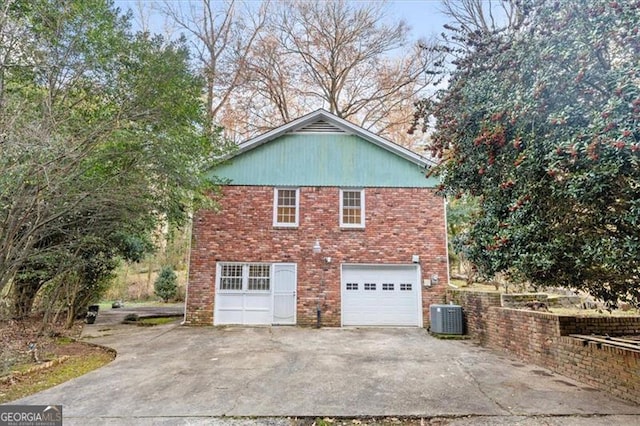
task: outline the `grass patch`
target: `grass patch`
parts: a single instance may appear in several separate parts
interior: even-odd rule
[[[465,287],[468,285],[467,281],[458,279],[453,279],[453,278],[449,280],[449,283],[459,288],[461,287]]]
[[[6,385],[0,384],[0,403],[5,403],[45,390],[74,378],[78,377],[105,365],[113,360],[114,356],[110,353],[106,351],[99,350],[81,357],[72,357],[65,362],[43,370],[37,371],[16,377],[11,385]]]
[[[180,318],[176,317],[152,317],[150,318],[140,318],[138,322],[137,321],[138,325],[143,326],[151,326],[167,324],[175,322]]]
[[[11,372],[23,373],[30,370],[35,365],[31,362],[26,362],[28,363],[23,363],[15,365],[11,368]]]

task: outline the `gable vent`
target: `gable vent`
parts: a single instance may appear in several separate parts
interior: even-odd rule
[[[319,120],[296,130],[291,133],[346,133],[345,131],[335,126],[334,125],[323,120]]]

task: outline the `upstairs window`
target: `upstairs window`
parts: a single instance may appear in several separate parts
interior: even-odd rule
[[[364,190],[340,190],[340,226],[346,228],[364,228],[365,224],[364,197]]]
[[[274,226],[283,227],[298,227],[299,209],[299,189],[295,188],[276,188],[274,192],[274,209],[273,218]]]

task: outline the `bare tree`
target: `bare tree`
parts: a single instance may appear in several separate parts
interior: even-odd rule
[[[305,87],[302,82],[301,74],[303,70],[298,59],[288,53],[280,41],[279,34],[273,25],[268,25],[257,41],[255,47],[247,58],[247,77],[244,84],[235,90],[232,99],[222,112],[220,118],[220,124],[228,128],[234,128],[236,139],[241,140],[269,130],[321,106],[318,102],[312,103],[305,95]]]
[[[339,0],[316,2],[297,0],[285,0],[277,2],[245,3],[232,0],[220,1],[202,0],[188,4],[166,1],[162,10],[168,18],[185,31],[194,44],[196,58],[207,82],[207,99],[211,124],[223,126],[226,137],[237,141],[278,126],[314,109],[325,108],[341,117],[407,145],[413,145],[419,136],[407,134],[414,113],[413,103],[423,97],[431,82],[431,75],[426,71],[434,53],[409,40],[409,27],[402,21],[391,21],[385,16],[387,5],[385,1],[362,3]]]
[[[482,33],[498,33],[518,27],[522,22],[524,17],[521,2],[516,0],[441,0],[443,13],[453,19],[453,28],[466,34],[470,34],[478,31]]]
[[[294,79],[298,95],[306,99],[304,103],[326,108],[337,115],[377,132],[388,135],[398,132],[403,126],[390,119],[401,117],[402,122],[413,113],[412,103],[429,84],[428,75],[425,71],[430,59],[423,50],[409,44],[409,28],[403,21],[389,23],[385,16],[385,2],[361,4],[340,0],[321,2],[309,2],[290,0],[282,3],[274,24],[281,45],[282,55],[289,56],[297,67],[288,81]],[[263,90],[274,97],[281,88],[271,80],[262,79]],[[407,114],[396,114],[404,109]],[[406,133],[406,128],[400,132]]]
[[[239,3],[234,0],[201,0],[199,3],[191,2],[188,7],[178,2],[165,1],[163,11],[169,19],[189,34],[194,46],[196,56],[206,81],[206,98],[210,124],[214,127],[222,110],[227,105],[235,90],[244,83],[245,79],[247,58],[255,44],[257,38],[265,24],[270,1],[263,1],[258,8],[248,3]]]
[[[277,118],[281,122],[291,121],[293,112],[292,108],[295,102],[293,98],[299,95],[297,88],[294,83],[298,79],[296,74],[298,70],[292,62],[291,57],[286,54],[283,47],[271,32],[260,39],[254,53],[248,62],[248,71],[253,78],[250,85],[255,91],[273,105]]]

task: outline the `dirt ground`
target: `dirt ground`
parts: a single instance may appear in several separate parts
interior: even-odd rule
[[[82,330],[83,322],[78,320],[71,329],[66,329],[60,324],[50,324],[45,331],[41,330],[42,318],[34,317],[23,321],[7,320],[0,321],[0,402],[16,388],[36,381],[36,376],[40,381],[45,374],[53,373],[56,367],[92,358],[92,354],[104,357],[106,350],[100,347],[76,341]]]

